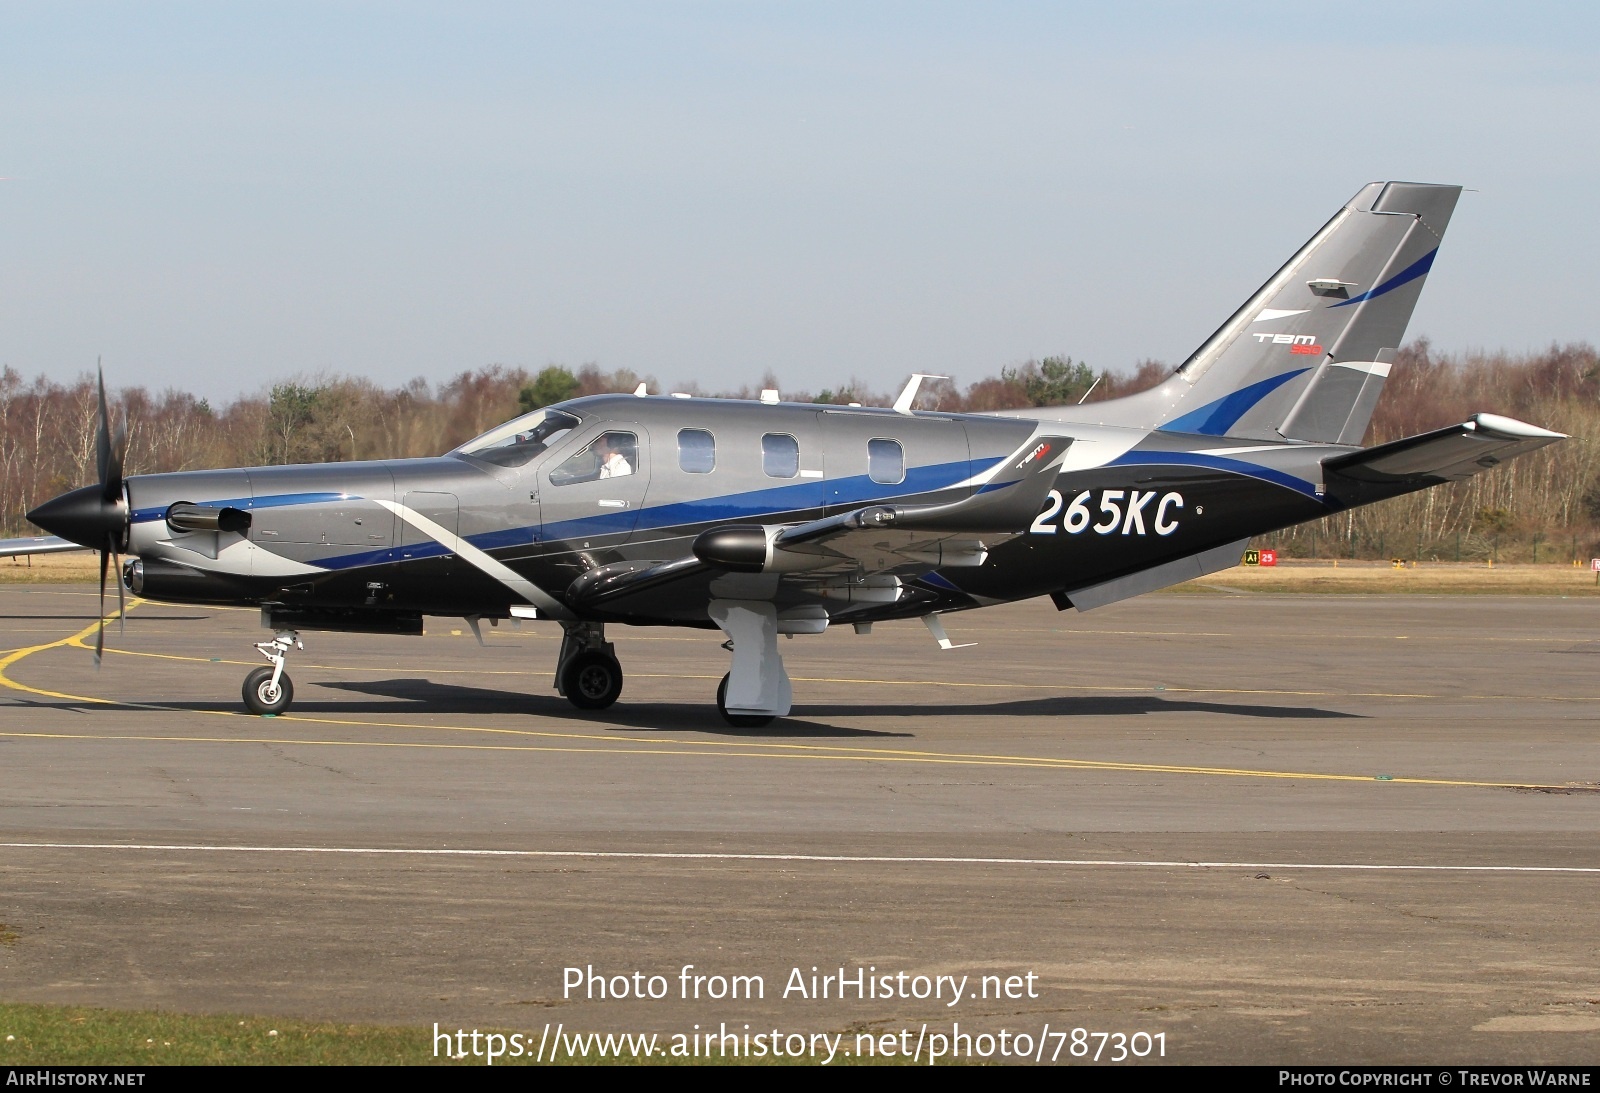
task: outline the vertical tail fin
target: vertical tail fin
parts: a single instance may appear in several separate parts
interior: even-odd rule
[[[1161,386],[1123,400],[1125,408],[1103,403],[1107,419],[1173,431],[1275,440],[1288,439],[1353,444],[1360,442],[1460,193],[1460,187],[1397,182],[1367,184]]]

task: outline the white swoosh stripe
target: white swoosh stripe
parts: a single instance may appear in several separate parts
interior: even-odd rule
[[[559,619],[570,619],[574,617],[570,609],[543,590],[505,565],[435,522],[403,505],[383,500],[375,501],[421,532],[506,586],[550,616]]]
[[[1289,310],[1268,308],[1261,311],[1251,322],[1258,322],[1265,321],[1307,313],[1308,309]]]
[[[1193,453],[1214,456],[1228,456],[1245,453],[1280,449],[1285,446],[1281,444],[1262,444],[1256,445],[1223,448],[1203,449]]]

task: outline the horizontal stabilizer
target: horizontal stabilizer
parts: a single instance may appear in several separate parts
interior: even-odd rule
[[[1503,462],[1566,438],[1566,434],[1547,430],[1511,418],[1489,414],[1477,414],[1468,422],[1324,460],[1325,472],[1365,482],[1427,485],[1462,480],[1487,471]]]

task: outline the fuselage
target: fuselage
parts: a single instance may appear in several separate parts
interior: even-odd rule
[[[1021,416],[903,414],[881,409],[654,397],[596,396],[557,406],[572,424],[528,456],[464,449],[436,458],[186,472],[129,477],[129,552],[141,560],[137,591],[152,598],[190,602],[303,605],[351,611],[501,617],[528,600],[512,574],[558,598],[584,574],[617,563],[664,562],[687,557],[698,534],[724,525],[800,524],[874,503],[947,504],[980,493],[1000,463],[1043,429],[1040,422]],[[1275,444],[1056,420],[1049,427],[1073,438],[1044,507],[1028,528],[989,536],[982,564],[908,568],[890,602],[829,602],[829,614],[858,621],[919,615],[1084,588],[1327,513],[1344,503],[1323,491],[1319,460],[1346,447],[1290,443]],[[588,614],[596,619],[707,626],[706,596],[679,588]],[[182,530],[169,518],[175,504],[248,512],[244,530]],[[782,607],[827,599],[817,590],[793,582],[775,591]]]

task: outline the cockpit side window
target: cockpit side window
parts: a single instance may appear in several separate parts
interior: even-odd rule
[[[778,433],[766,433],[762,438],[763,471],[769,477],[788,479],[796,477],[799,472],[799,443],[793,435]]]
[[[604,479],[625,477],[636,473],[639,459],[637,437],[633,432],[609,431],[595,438],[592,442],[550,471],[551,485],[559,486]]]
[[[681,470],[687,473],[704,474],[712,472],[716,464],[715,438],[710,431],[699,429],[681,429],[678,434],[678,461]]]
[[[875,438],[868,441],[868,453],[869,477],[873,482],[881,484],[895,484],[905,481],[905,466],[902,445],[897,440],[882,438]]]
[[[523,466],[545,451],[560,438],[579,425],[579,418],[561,411],[545,408],[512,420],[458,447],[452,453],[507,467]]]

